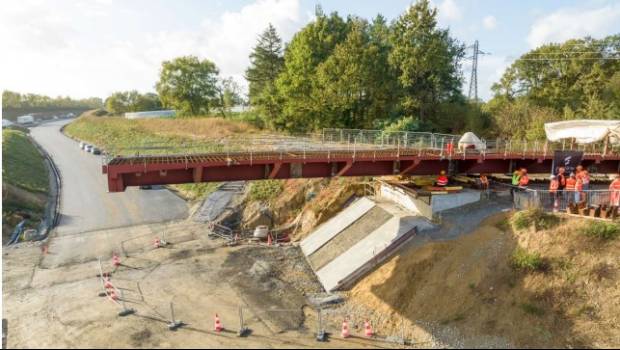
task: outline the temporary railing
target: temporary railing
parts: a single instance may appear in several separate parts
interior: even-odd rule
[[[546,190],[524,189],[516,189],[514,193],[514,201],[515,207],[519,209],[535,208],[541,208],[547,211],[564,211],[571,204],[576,205],[580,203],[586,207],[596,207],[613,206],[618,204],[615,199],[618,194],[614,195],[613,191],[606,190],[562,191],[553,192]]]
[[[482,140],[475,149],[467,148],[459,149],[458,142],[461,136],[455,135],[418,132],[390,132],[378,130],[338,129],[325,129],[320,133],[285,135],[263,134],[242,137],[238,136],[226,137],[220,139],[200,140],[172,143],[164,143],[146,142],[123,148],[111,146],[105,148],[104,160],[106,164],[112,159],[119,156],[131,157],[158,156],[223,155],[227,157],[238,155],[250,157],[258,157],[265,154],[286,156],[288,158],[304,158],[311,153],[346,153],[354,159],[359,152],[375,152],[390,156],[409,155],[431,155],[449,159],[475,154],[485,157],[489,155],[509,157],[547,157],[557,150],[581,150],[587,155],[597,155],[602,157],[620,154],[620,148],[598,143],[583,145],[575,144],[568,141],[556,142],[501,139],[491,140]]]

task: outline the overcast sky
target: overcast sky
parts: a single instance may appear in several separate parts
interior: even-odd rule
[[[113,91],[136,89],[143,92],[154,91],[161,61],[179,56],[192,54],[213,60],[220,69],[222,76],[231,76],[244,85],[243,73],[249,62],[248,55],[258,36],[271,21],[286,42],[298,30],[312,19],[315,6],[320,3],[326,13],[337,11],[344,16],[352,14],[371,19],[379,12],[392,21],[412,2],[408,0],[332,0],[328,1],[290,0],[207,1],[203,0],[53,0],[3,0],[0,9],[0,88],[55,96],[66,95],[78,98],[94,96],[105,98]],[[498,80],[506,66],[523,53],[544,43],[555,42],[588,35],[598,38],[620,32],[620,0],[513,0],[433,0],[433,4],[439,8],[440,26],[449,28],[453,36],[468,45],[478,38],[481,50],[491,53],[479,59],[479,89],[482,99],[490,98],[490,85]],[[464,61],[463,67],[465,78],[469,79],[471,61]]]

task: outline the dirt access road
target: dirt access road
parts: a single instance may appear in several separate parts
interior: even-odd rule
[[[186,202],[166,189],[140,190],[136,188],[128,188],[124,193],[107,193],[106,177],[101,173],[101,157],[80,150],[77,142],[67,137],[60,132],[60,128],[69,121],[64,120],[45,123],[31,129],[31,136],[50,154],[61,174],[62,182],[60,217],[59,225],[55,232],[59,236],[109,228],[173,220],[185,218],[188,214]]]
[[[37,244],[26,244],[3,251],[3,316],[8,322],[8,348],[129,348],[133,347],[184,348],[297,348],[317,347],[348,348],[390,347],[393,345],[359,338],[341,340],[336,331],[328,343],[315,342],[316,313],[306,305],[303,293],[314,293],[320,288],[297,247],[277,247],[255,246],[222,247],[222,241],[209,239],[205,234],[205,225],[185,222],[142,225],[84,233],[79,240],[72,236],[52,237],[46,255]],[[111,282],[121,291],[127,306],[136,310],[134,315],[118,317],[120,306],[105,297],[97,296],[103,289],[98,273],[100,256],[104,271],[112,273]],[[239,306],[243,309],[245,324],[252,331],[248,337],[237,337]],[[168,330],[171,301],[175,307],[175,320],[181,320],[187,325],[175,331]],[[163,234],[172,245],[157,249],[152,246],[153,238]],[[214,316],[217,312],[226,331],[219,333],[213,332]],[[120,253],[122,265],[116,269],[111,265],[110,252]],[[68,252],[58,253],[68,248]]]

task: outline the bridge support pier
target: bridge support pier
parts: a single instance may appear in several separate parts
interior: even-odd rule
[[[198,183],[202,182],[203,170],[204,168],[200,166],[193,168],[192,174],[194,183]]]

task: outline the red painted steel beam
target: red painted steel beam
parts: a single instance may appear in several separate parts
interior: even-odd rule
[[[304,158],[299,155],[285,156],[276,153],[248,157],[242,154],[226,156],[220,155],[176,157],[168,156],[115,158],[101,169],[108,177],[108,188],[110,192],[124,191],[127,186],[156,185],[244,180],[332,177],[333,176],[372,176],[393,175],[395,170],[395,162],[400,162],[401,174],[420,175],[434,175],[449,168],[449,160],[440,157],[438,153],[406,154],[394,152],[369,152],[307,153]],[[509,173],[511,160],[515,167],[526,167],[530,173],[548,173],[551,169],[552,156],[513,154],[495,154],[483,156],[479,154],[455,155],[453,160],[457,162],[457,171],[464,174],[471,173]],[[582,163],[599,173],[617,173],[620,169],[620,156],[602,158],[601,156],[586,155]]]

